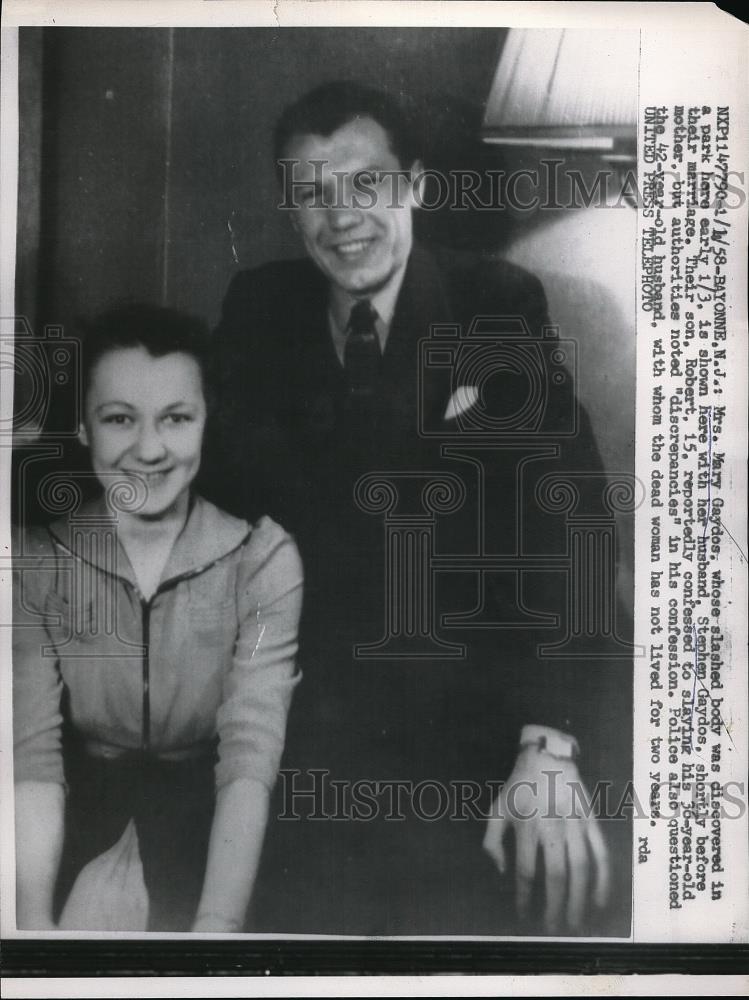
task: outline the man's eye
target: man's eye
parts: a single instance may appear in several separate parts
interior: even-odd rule
[[[107,424],[119,426],[126,426],[132,424],[132,417],[126,414],[111,414],[103,417],[103,422]]]

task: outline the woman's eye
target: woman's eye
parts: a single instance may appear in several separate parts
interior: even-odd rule
[[[104,423],[119,426],[124,426],[128,425],[132,422],[132,418],[126,414],[111,414],[103,418]]]
[[[172,423],[178,425],[193,421],[193,418],[191,414],[181,413],[172,413],[167,416],[167,420]]]

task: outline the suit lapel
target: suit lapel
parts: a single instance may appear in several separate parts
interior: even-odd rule
[[[442,274],[435,260],[424,248],[415,243],[411,253],[396,306],[385,352],[385,359],[389,362],[402,358],[408,347],[429,335],[430,323],[450,323],[452,319],[452,310]]]
[[[421,382],[422,419],[431,424],[438,410],[440,416],[444,409],[448,387],[447,372],[425,368],[420,352],[419,342],[430,338],[431,324],[453,324],[456,318],[445,275],[432,255],[419,244],[414,244],[397,303],[383,361],[385,381],[389,386],[398,387],[400,397],[414,402]]]

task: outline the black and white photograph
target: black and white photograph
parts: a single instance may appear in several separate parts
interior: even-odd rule
[[[742,265],[739,225],[747,198],[723,149],[745,155],[746,125],[717,100],[644,102],[644,33],[636,23],[507,24],[429,17],[422,23],[277,23],[265,13],[254,22],[45,19],[15,27],[15,92],[4,100],[3,157],[9,147],[6,110],[15,102],[15,229],[3,241],[3,466],[10,558],[3,563],[4,630],[13,654],[4,677],[4,792],[14,819],[4,830],[3,935],[48,942],[233,940],[470,942],[605,943],[680,940],[665,925],[714,902],[746,941],[746,852],[722,888],[747,810],[740,760],[746,761],[746,682],[726,615],[745,592],[745,526],[732,520],[745,488],[729,441],[721,378],[744,379],[724,358],[736,338],[721,300],[721,266]],[[636,919],[636,868],[666,917]],[[736,581],[718,561],[731,536]],[[719,165],[696,180],[687,160]]]

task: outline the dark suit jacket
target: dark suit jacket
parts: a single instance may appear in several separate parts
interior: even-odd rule
[[[416,245],[411,254],[393,318],[383,359],[382,380],[376,404],[368,414],[367,427],[349,425],[344,375],[333,346],[328,325],[328,288],[326,279],[309,260],[275,262],[236,276],[229,287],[215,338],[223,425],[218,441],[224,445],[220,477],[233,476],[231,490],[225,490],[227,501],[248,513],[254,506],[288,511],[287,518],[300,516],[301,498],[289,494],[289,482],[278,483],[266,474],[259,478],[247,454],[248,445],[267,461],[271,436],[276,447],[315,454],[315,463],[330,450],[351,442],[358,453],[365,438],[368,450],[361,467],[376,468],[384,460],[403,464],[403,454],[425,453],[417,437],[419,405],[424,425],[438,427],[452,389],[450,369],[433,367],[426,372],[419,402],[419,342],[429,336],[431,324],[468,326],[476,315],[522,316],[537,338],[548,320],[544,293],[536,277],[505,262],[481,263],[473,256],[435,255]],[[305,491],[324,477],[313,469],[303,484]],[[205,459],[214,470],[217,443],[214,437]],[[237,448],[236,429],[242,428],[242,446]],[[598,454],[590,454],[588,466],[597,466]],[[509,388],[497,385],[495,396]],[[590,434],[586,442],[594,449]]]
[[[541,343],[548,320],[544,292],[536,277],[505,262],[482,262],[471,256],[428,252],[417,245],[411,254],[388,337],[377,396],[364,412],[351,403],[328,329],[328,286],[310,260],[275,262],[234,277],[215,336],[219,411],[205,450],[202,491],[226,509],[250,518],[266,512],[296,534],[305,565],[306,589],[300,651],[303,680],[289,722],[285,767],[326,769],[340,779],[484,780],[508,777],[522,724],[535,722],[574,732],[583,746],[583,769],[617,781],[629,771],[629,672],[597,664],[539,660],[535,647],[551,635],[530,630],[442,629],[441,636],[468,647],[463,660],[361,660],[352,655],[353,644],[377,641],[382,635],[386,584],[384,523],[354,501],[354,484],[361,475],[377,471],[416,474],[399,480],[401,492],[420,491],[427,473],[448,471],[463,480],[467,497],[458,512],[436,518],[434,547],[441,552],[471,552],[475,546],[479,487],[475,464],[441,454],[459,422],[443,420],[448,401],[458,382],[451,364],[424,365],[419,346],[434,324],[466,332],[477,317],[523,318],[533,342]],[[382,933],[475,930],[476,899],[469,891],[463,917],[426,903],[418,886],[434,886],[438,870],[424,876],[424,865],[443,865],[442,848],[455,858],[478,850],[482,828],[418,823],[403,831],[397,824],[317,824],[320,842],[296,882],[312,879],[308,900],[322,896],[309,868],[319,869],[336,915],[322,909],[295,923],[296,929]],[[548,454],[527,466],[532,472],[520,497],[513,451],[482,455],[485,545],[500,552],[515,544],[521,508],[526,552],[563,554],[566,541],[564,519],[542,514],[529,498],[542,475],[563,469],[601,473],[599,456],[585,413],[577,406],[570,378],[543,386],[544,400],[511,443],[546,441]],[[503,348],[491,363],[493,376],[484,380],[482,406],[500,422],[520,410],[528,393],[528,372],[513,371],[511,348]],[[443,574],[435,595],[440,611],[468,611],[478,598],[476,573]],[[565,596],[560,573],[534,574],[525,598],[540,611],[561,613]],[[390,891],[379,908],[372,903],[377,891],[361,872],[390,866]],[[487,600],[500,606],[512,596],[499,576],[487,588]],[[287,827],[273,837],[277,846],[287,835],[295,853],[305,832]],[[599,736],[608,719],[624,737],[615,745]],[[571,418],[577,418],[577,434],[554,438],[554,431]],[[443,847],[424,848],[443,827],[447,832]],[[265,902],[280,897],[274,880]],[[483,372],[469,366],[470,378],[481,382]],[[471,442],[481,440],[481,430],[469,427]],[[289,856],[275,858],[278,869],[289,866]],[[455,345],[457,338],[446,336],[437,346]],[[549,361],[549,341],[537,350]],[[336,902],[348,898],[345,919]],[[497,927],[497,913],[480,927]],[[482,881],[473,869],[468,882]]]

